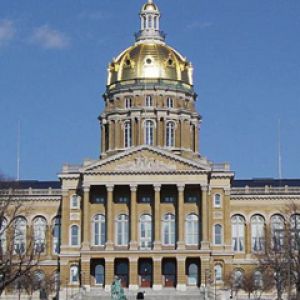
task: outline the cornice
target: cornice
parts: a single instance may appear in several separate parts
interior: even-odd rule
[[[231,194],[230,199],[230,200],[237,201],[239,200],[244,201],[250,200],[251,201],[271,200],[275,200],[277,201],[284,200],[295,201],[300,200],[300,195],[283,195],[285,194],[280,195],[276,195],[272,194],[264,195],[255,194],[249,195],[235,195]]]

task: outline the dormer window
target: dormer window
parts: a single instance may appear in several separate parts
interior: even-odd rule
[[[130,97],[126,97],[125,100],[125,108],[128,109],[132,107],[132,99]]]
[[[168,97],[167,100],[167,108],[173,108],[174,106],[174,102],[172,98],[170,97]]]
[[[145,99],[145,106],[148,107],[152,107],[153,105],[153,100],[151,95],[147,95]]]

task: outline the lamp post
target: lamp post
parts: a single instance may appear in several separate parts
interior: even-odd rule
[[[216,276],[217,272],[218,271],[214,270],[214,280],[215,284],[214,291],[214,299],[216,300],[216,294],[217,290],[216,285]]]

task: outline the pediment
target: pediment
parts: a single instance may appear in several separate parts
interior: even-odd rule
[[[204,162],[186,159],[163,150],[154,148],[147,146],[142,146],[131,149],[127,151],[96,162],[91,165],[85,167],[82,171],[84,173],[166,173],[189,172],[205,172],[210,170],[209,164]]]

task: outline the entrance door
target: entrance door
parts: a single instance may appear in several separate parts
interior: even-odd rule
[[[115,274],[121,281],[121,285],[123,288],[127,288],[129,284],[129,270],[128,261],[126,260],[116,260],[115,270]]]
[[[194,263],[190,263],[188,267],[188,285],[193,286],[197,286],[198,284],[198,265]]]
[[[139,265],[139,269],[140,283],[141,287],[148,288],[150,288],[152,285],[152,260],[150,259],[141,259]]]
[[[173,258],[171,261],[171,259],[169,260],[165,260],[163,263],[163,267],[164,283],[165,287],[176,287],[176,262]]]

